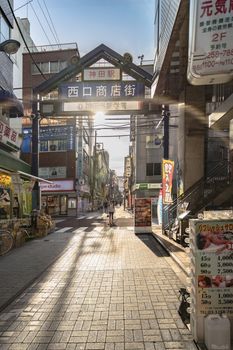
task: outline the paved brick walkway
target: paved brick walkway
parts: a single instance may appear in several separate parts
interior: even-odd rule
[[[121,350],[125,349],[140,350],[158,350],[173,349],[197,350],[189,331],[182,322],[177,312],[179,303],[178,298],[178,290],[183,284],[185,278],[180,268],[175,265],[173,260],[165,254],[159,245],[157,251],[153,252],[127,227],[108,228],[101,225],[97,225],[87,231],[77,228],[67,240],[67,245],[64,254],[31,286],[0,314],[0,349],[40,350],[49,349],[86,349]],[[43,259],[43,249],[40,257]]]

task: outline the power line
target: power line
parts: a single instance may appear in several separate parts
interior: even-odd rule
[[[34,0],[30,0],[26,2],[26,3],[15,9],[14,8],[14,12],[15,12],[20,9],[27,5]],[[8,12],[7,16],[9,14]]]
[[[60,40],[59,39],[55,28],[51,17],[48,9],[46,4],[44,0],[43,1],[44,5],[48,14],[49,18],[51,22],[52,28],[53,26],[54,33],[57,39],[58,44],[60,45]]]
[[[39,1],[40,0],[37,0],[39,6],[42,12],[47,23],[54,38],[56,43],[59,45],[60,44],[58,40],[57,39],[57,38],[54,34],[53,30],[50,24],[44,11]],[[51,19],[50,17],[50,21],[52,21]]]
[[[34,14],[36,17],[38,21],[38,22],[40,25],[48,41],[50,45],[52,45],[49,38],[48,39],[47,33],[46,33],[44,28],[41,22],[34,9],[34,8],[30,2],[30,5],[34,13]]]
[[[9,0],[7,0],[8,5],[11,11],[13,17],[18,29],[24,43],[33,62],[37,68],[41,75],[45,80],[47,80],[45,76],[38,65],[37,64],[34,59],[29,48],[22,32],[16,17],[14,13],[13,9]]]

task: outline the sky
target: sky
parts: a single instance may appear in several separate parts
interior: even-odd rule
[[[136,65],[140,63],[138,56],[144,55],[144,62],[154,59],[154,0],[42,0],[14,0],[15,15],[18,17],[28,17],[31,25],[31,36],[36,46],[60,43],[77,43],[81,57],[102,43],[114,50],[122,55],[128,51],[133,57],[133,61]],[[102,138],[98,136],[98,142],[104,142],[104,148],[108,150],[110,154],[110,168],[116,170],[118,175],[123,175],[124,157],[128,154],[129,144],[129,137],[117,137],[118,133],[122,135],[123,131],[98,130],[97,135],[112,136]],[[99,125],[110,123],[105,119],[111,116],[97,116],[96,123]]]

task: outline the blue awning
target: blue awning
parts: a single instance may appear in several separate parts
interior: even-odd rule
[[[7,109],[7,110],[9,114],[10,118],[22,117],[24,114],[23,105],[20,101],[14,94],[14,93],[7,90],[1,89],[0,90],[0,106],[3,108]]]

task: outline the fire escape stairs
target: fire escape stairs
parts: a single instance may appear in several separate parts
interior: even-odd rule
[[[230,165],[227,160],[223,160],[218,163],[208,174],[200,179],[195,183],[180,196],[175,199],[172,204],[164,206],[164,212],[163,219],[164,217],[163,229],[168,232],[172,229],[174,225],[178,215],[182,212],[182,207],[189,211],[189,215],[196,217],[198,213],[207,208],[210,208],[213,202],[220,206],[224,203],[226,203],[232,195],[233,187],[233,180],[230,174]]]

